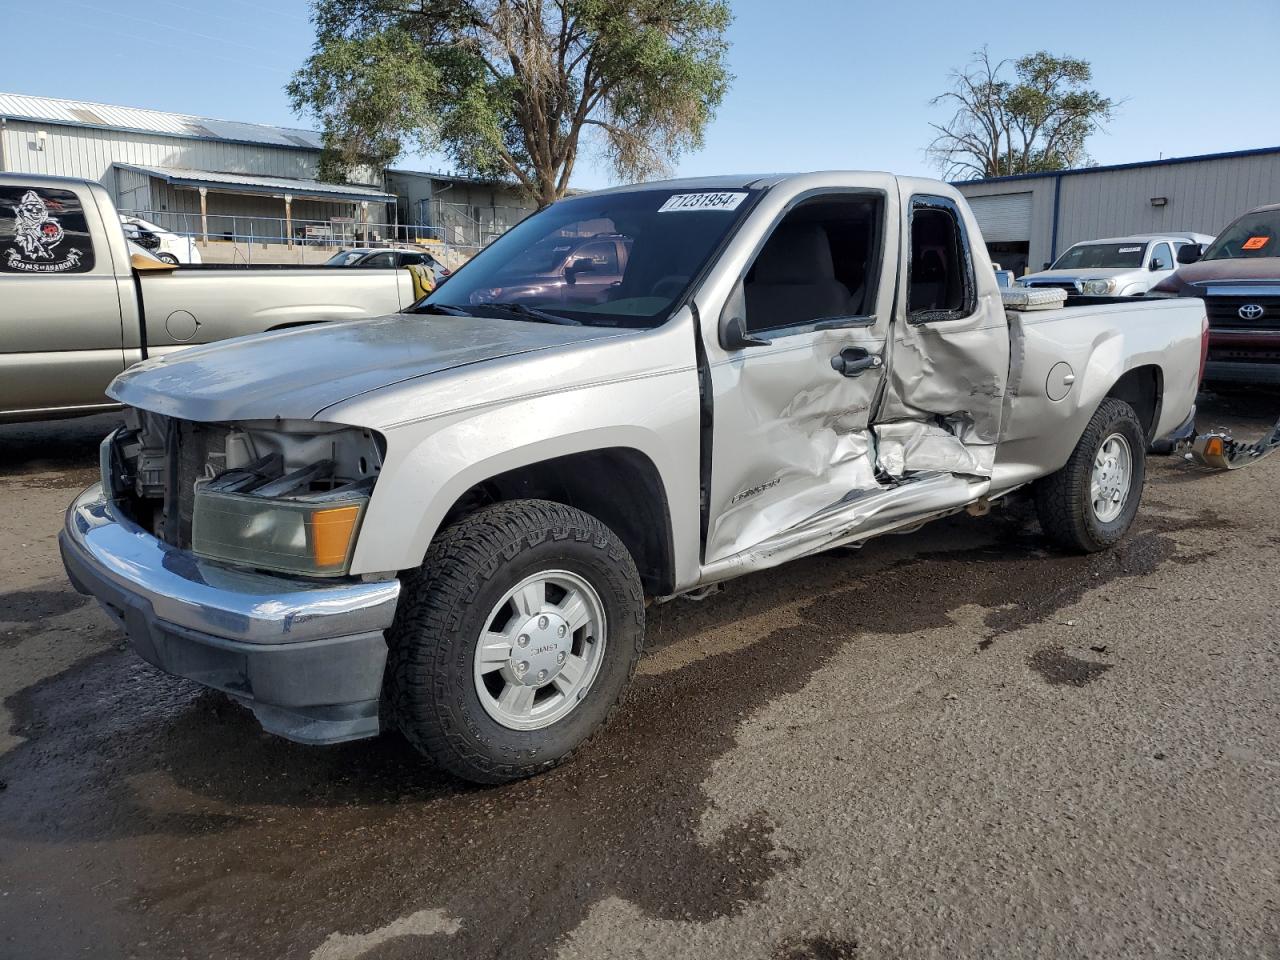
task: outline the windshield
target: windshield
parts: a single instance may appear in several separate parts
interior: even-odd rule
[[[1133,243],[1099,243],[1079,244],[1068,249],[1053,265],[1052,269],[1125,268],[1136,268],[1142,265],[1145,242]]]
[[[1280,257],[1280,210],[1266,210],[1246,214],[1226,228],[1218,238],[1208,247],[1203,256],[1202,260],[1214,260],[1244,258]]]
[[[493,242],[416,307],[450,307],[482,316],[496,312],[529,320],[529,315],[499,310],[502,305],[518,304],[587,325],[653,328],[666,320],[674,305],[749,207],[755,191],[732,191],[639,189],[632,191],[585,196],[561,201],[526,219]]]

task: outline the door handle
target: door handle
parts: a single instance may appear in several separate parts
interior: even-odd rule
[[[881,367],[883,363],[881,357],[868,354],[866,350],[862,348],[850,347],[831,357],[830,362],[833,369],[845,377],[854,377],[869,369],[873,369]]]

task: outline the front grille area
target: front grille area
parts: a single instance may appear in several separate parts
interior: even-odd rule
[[[109,484],[121,498],[121,506],[127,515],[164,542],[185,549],[191,545],[196,483],[225,468],[228,428],[221,425],[196,423],[130,409],[126,414],[127,428],[117,436],[111,469],[114,475]]]
[[[1225,296],[1211,296],[1204,297],[1211,328],[1224,328],[1270,330],[1280,330],[1280,297],[1275,296],[1257,297]],[[1256,310],[1248,308],[1261,308],[1262,314],[1254,317]],[[1241,315],[1242,307],[1246,315]]]
[[[1079,284],[1075,281],[1048,281],[1032,280],[1025,284],[1030,287],[1053,288],[1065,290],[1070,294],[1075,294],[1080,292]]]
[[[163,540],[186,550],[191,544],[196,482],[211,475],[209,464],[214,465],[214,472],[220,472],[219,460],[225,461],[226,438],[229,431],[226,427],[171,419],[168,424],[169,446],[167,460],[170,473],[166,484],[163,511],[164,521],[160,532]]]

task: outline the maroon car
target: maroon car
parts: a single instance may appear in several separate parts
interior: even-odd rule
[[[1155,287],[1151,293],[1204,298],[1210,325],[1210,344],[1204,379],[1209,382],[1280,384],[1280,203],[1253,209],[1229,225],[1201,254],[1196,244],[1183,247],[1178,254],[1180,269]]]
[[[598,234],[590,237],[555,237],[533,245],[493,277],[493,285],[476,290],[470,299],[473,304],[519,300],[550,308],[560,305],[590,305],[602,303],[608,299],[611,289],[621,284],[631,246],[631,238],[617,234]]]

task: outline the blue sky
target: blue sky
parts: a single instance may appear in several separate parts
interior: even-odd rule
[[[1276,45],[1280,32],[1280,2],[1273,0],[1110,2],[906,3],[823,0],[734,0],[731,64],[736,80],[700,152],[682,157],[675,169],[682,174],[841,168],[884,169],[906,174],[931,172],[924,155],[931,121],[945,118],[927,102],[945,87],[947,72],[985,42],[998,58],[1043,49],[1087,58],[1094,64],[1096,88],[1124,102],[1108,133],[1093,137],[1088,150],[1100,164],[1280,145],[1280,104],[1276,84]],[[246,121],[311,126],[293,114],[281,87],[309,52],[312,39],[306,0],[165,0],[147,5],[106,0],[0,0],[0,18],[6,38],[0,64],[0,91],[94,100]],[[587,188],[610,183],[608,170],[588,163],[579,165],[574,185]],[[440,170],[438,159],[409,157],[400,166]]]

